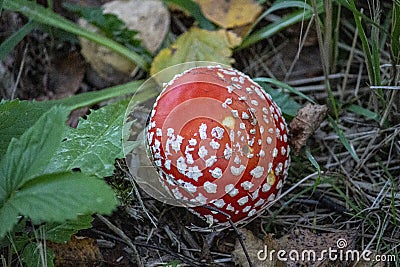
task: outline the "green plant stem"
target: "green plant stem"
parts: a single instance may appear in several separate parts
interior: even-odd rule
[[[21,13],[33,20],[41,23],[61,29],[85,38],[108,48],[122,55],[136,63],[137,65],[146,70],[149,68],[148,62],[138,54],[130,50],[118,43],[110,39],[95,33],[89,31],[72,22],[44,7],[32,2],[24,0],[4,0],[4,7],[5,9]]]
[[[122,96],[128,94],[136,93],[140,87],[143,82],[142,80],[130,82],[125,84],[112,87],[98,91],[89,92],[72,96],[67,98],[60,99],[47,101],[48,105],[52,106],[55,105],[62,105],[67,107],[71,110],[87,106],[90,106],[109,99],[116,97]],[[142,97],[144,101],[154,96],[148,92],[139,92],[140,96]],[[148,95],[146,98],[146,93]]]
[[[324,38],[322,34],[321,28],[321,23],[318,16],[318,7],[316,1],[317,0],[312,0],[312,4],[314,12],[314,14],[316,17],[315,24],[316,22],[316,29],[318,40],[320,53],[325,80],[325,84],[330,102],[336,119],[339,117],[339,114],[335,98],[334,97],[330,84],[329,77],[329,70],[330,60],[329,51],[327,51],[330,46],[330,44],[329,43],[327,48],[324,44]],[[325,33],[325,34],[330,36],[330,31],[329,33]],[[331,16],[328,16],[327,19],[331,18]],[[328,39],[331,40],[331,38]],[[329,12],[331,11],[326,11]]]

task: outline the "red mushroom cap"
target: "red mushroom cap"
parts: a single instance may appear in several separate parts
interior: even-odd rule
[[[147,130],[147,139],[151,158],[160,175],[160,179],[166,188],[176,199],[192,203],[191,211],[205,219],[210,223],[223,223],[228,220],[225,215],[204,207],[205,204],[210,205],[230,215],[233,222],[245,221],[262,211],[280,192],[287,173],[290,161],[287,134],[287,126],[280,109],[263,89],[246,75],[236,70],[214,66],[212,67],[196,67],[178,75],[166,85],[154,104]]]

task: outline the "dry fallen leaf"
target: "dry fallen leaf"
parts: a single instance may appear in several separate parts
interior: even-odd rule
[[[232,28],[241,26],[253,23],[255,21],[262,10],[261,6],[255,1],[251,0],[235,0],[225,1],[203,0],[195,0],[200,6],[205,17],[216,24],[224,28]]]
[[[270,265],[271,262],[258,260],[257,256],[258,252],[264,250],[264,242],[260,239],[254,236],[252,232],[244,228],[239,230],[240,231],[244,240],[244,244],[252,262],[254,267],[271,267],[275,265]],[[236,240],[235,247],[234,251],[232,252],[232,256],[236,264],[240,266],[246,267],[250,266],[243,250],[240,244],[239,240]]]
[[[307,266],[334,266],[334,260],[329,259],[329,255],[326,251],[323,254],[323,250],[335,250],[338,252],[331,252],[332,258],[337,255],[339,258],[339,252],[342,248],[342,251],[350,250],[354,250],[355,244],[356,232],[352,231],[341,231],[333,233],[320,233],[316,234],[307,229],[294,229],[291,233],[280,238],[278,242],[285,244],[284,249],[288,254],[286,256],[287,260],[286,263],[288,267]],[[289,258],[291,250],[299,253],[299,258],[295,260]],[[308,254],[312,259],[314,251],[317,259],[321,258],[322,259],[317,261],[313,260],[308,260]],[[304,261],[300,256],[306,251]],[[292,254],[296,259],[296,253]]]
[[[328,110],[326,105],[315,105],[308,103],[304,108],[299,109],[297,114],[290,124],[290,138],[289,142],[291,147],[297,155],[301,148],[305,145],[307,140],[314,132],[320,125],[320,124],[324,119]]]
[[[286,266],[290,267],[301,266],[338,266],[335,261],[329,259],[329,254],[321,251],[330,249],[337,250],[330,255],[340,257],[340,248],[344,253],[347,250],[354,250],[356,233],[355,231],[342,231],[334,233],[323,233],[315,234],[306,229],[295,229],[290,233],[278,239],[274,238],[273,234],[269,234],[264,237],[264,241],[255,237],[251,231],[244,229],[240,229],[243,235],[245,246],[254,266],[273,267],[282,267]],[[247,259],[242,248],[237,239],[232,256],[236,264],[246,267],[249,266]],[[322,260],[309,260],[308,255],[312,257],[314,252],[316,257]],[[300,257],[304,253],[304,259]]]
[[[151,75],[152,75],[168,67],[185,62],[196,61],[210,61],[217,62],[222,64],[229,65],[235,61],[231,58],[232,54],[232,48],[240,44],[241,39],[234,34],[222,29],[218,31],[209,31],[197,28],[191,28],[189,31],[181,35],[176,41],[176,42],[169,47],[162,50],[160,52],[155,58],[151,67]]]
[[[110,13],[115,15],[124,22],[128,29],[138,31],[137,39],[142,40],[144,46],[152,53],[156,52],[160,47],[169,28],[170,19],[168,11],[160,0],[147,0],[149,1],[136,0],[122,1],[118,0],[107,3],[103,5],[104,13]],[[95,43],[80,37],[81,48],[82,47],[81,53],[99,75],[108,82],[118,83],[125,77],[132,73],[136,66],[132,61],[127,59],[123,56]],[[78,23],[83,27],[94,32],[101,33],[97,27],[93,26],[81,18]]]
[[[83,266],[100,266],[104,261],[101,253],[94,239],[88,238],[78,237],[72,236],[71,240],[64,244],[53,243],[49,242],[48,245],[53,251],[55,253],[55,257],[54,262],[55,266],[72,266],[76,267]]]

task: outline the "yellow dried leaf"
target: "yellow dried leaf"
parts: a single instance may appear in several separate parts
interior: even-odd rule
[[[241,38],[237,37],[234,33],[228,32],[225,30],[213,31],[209,31],[197,28],[193,28],[181,35],[171,46],[160,51],[153,61],[150,72],[152,75],[168,67],[185,62],[196,61],[209,61],[216,62],[227,65],[230,65],[235,61],[231,58],[232,54],[232,48],[240,44]]]
[[[262,10],[261,6],[255,1],[251,0],[234,0],[226,1],[204,0],[195,0],[200,6],[205,17],[216,24],[224,28],[232,28],[249,24],[254,22]]]

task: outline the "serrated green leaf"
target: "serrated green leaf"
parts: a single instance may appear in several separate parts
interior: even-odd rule
[[[43,105],[44,102],[34,102],[14,100],[1,103],[0,106],[0,159],[3,157],[7,150],[10,140],[14,137],[18,138],[21,135],[39,119],[49,108],[49,106]]]
[[[50,248],[46,247],[43,246],[43,244],[37,243],[29,243],[24,249],[22,255],[22,259],[24,263],[25,263],[27,267],[32,267],[45,266],[50,267],[54,266],[54,257],[55,257],[54,253]]]
[[[49,223],[45,225],[45,235],[47,240],[57,243],[61,243],[69,241],[72,235],[77,233],[79,230],[91,228],[91,222],[93,221],[93,217],[90,215],[83,215],[79,216],[77,220],[73,220],[65,221],[61,223]]]
[[[37,121],[40,116],[41,116],[52,107],[56,105],[61,105],[66,107],[70,111],[78,108],[95,104],[108,99],[136,92],[137,90],[144,81],[135,81],[124,84],[97,91],[89,92],[72,96],[67,98],[48,101],[43,101],[39,102],[35,101],[22,101],[18,100],[0,102],[0,160],[5,153],[8,145],[12,137],[18,138],[22,134]],[[143,102],[154,96],[150,94],[147,97],[147,92],[143,92],[136,94],[142,96]]]
[[[94,175],[101,177],[112,175],[114,168],[115,158],[123,158],[122,145],[122,129],[124,116],[128,103],[125,99],[124,101],[109,105],[94,111],[90,114],[86,120],[81,120],[76,129],[70,129],[66,135],[66,139],[62,144],[59,150],[57,151],[53,160],[46,171],[48,173],[59,171],[71,170],[78,167],[84,173]]]
[[[62,222],[66,220],[76,220],[79,215],[98,212],[108,214],[114,209],[117,203],[113,190],[102,180],[82,173],[69,173],[46,174],[39,176],[29,182],[13,194],[7,201],[19,213],[32,219],[36,223],[43,222]]]
[[[13,138],[9,144],[7,151],[4,157],[0,162],[0,207],[9,194],[34,177],[42,173],[51,159],[54,153],[61,142],[63,134],[66,128],[65,122],[67,118],[68,112],[65,108],[57,106],[52,108],[40,117],[34,125],[30,128],[18,139]]]

